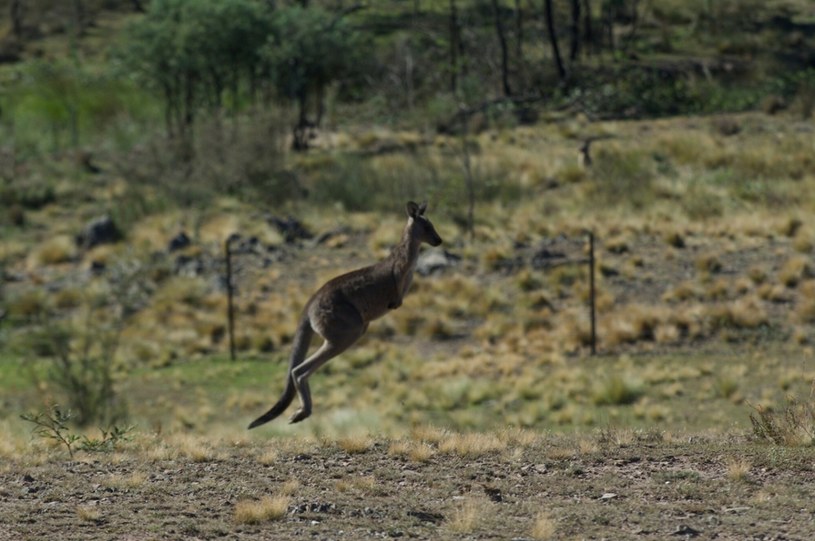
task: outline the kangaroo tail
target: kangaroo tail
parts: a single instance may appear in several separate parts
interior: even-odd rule
[[[284,412],[291,403],[296,395],[296,389],[294,384],[292,372],[294,368],[304,361],[307,354],[311,339],[314,333],[307,314],[304,314],[298,326],[293,342],[293,346],[286,378],[286,385],[282,395],[278,401],[272,408],[252,422],[248,428],[251,429],[264,424],[274,419]]]

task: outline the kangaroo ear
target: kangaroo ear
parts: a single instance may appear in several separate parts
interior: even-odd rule
[[[418,214],[423,216],[427,208],[427,201],[425,201],[421,203],[418,208]]]
[[[406,210],[408,217],[415,218],[416,216],[421,214],[420,207],[419,205],[412,201],[409,201],[406,206]]]

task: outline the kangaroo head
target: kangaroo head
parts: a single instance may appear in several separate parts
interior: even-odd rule
[[[407,213],[409,220],[410,236],[421,242],[425,242],[435,247],[440,245],[442,241],[431,222],[424,214],[427,207],[427,203],[418,204],[410,200],[406,206]]]

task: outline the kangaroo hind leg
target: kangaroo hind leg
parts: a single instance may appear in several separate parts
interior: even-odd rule
[[[340,336],[326,339],[322,346],[312,355],[299,365],[293,368],[291,377],[300,399],[301,406],[290,419],[290,423],[296,423],[305,419],[311,415],[312,407],[311,395],[308,380],[311,375],[323,365],[346,350],[360,338],[365,330],[366,325],[362,325],[353,329],[348,329]]]

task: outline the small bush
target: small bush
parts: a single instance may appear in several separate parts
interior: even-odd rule
[[[130,439],[129,433],[133,430],[132,426],[122,427],[114,425],[107,429],[100,429],[101,438],[91,438],[86,435],[81,436],[71,432],[68,425],[74,416],[70,410],[64,410],[55,405],[47,411],[29,414],[24,414],[20,416],[24,421],[34,424],[34,433],[43,439],[51,439],[65,447],[71,457],[74,455],[75,447],[86,452],[110,452],[116,449],[119,444]]]
[[[795,397],[789,396],[787,400],[785,406],[778,412],[760,405],[752,407],[754,411],[750,413],[750,418],[754,436],[759,439],[781,446],[811,446],[815,441],[815,404],[811,401],[800,401]]]
[[[557,528],[555,522],[547,512],[540,512],[534,519],[530,533],[533,539],[544,541],[554,539]]]
[[[259,500],[244,500],[240,501],[235,505],[234,518],[235,522],[239,524],[256,524],[264,522],[279,520],[285,517],[290,501],[290,496],[275,496],[277,497],[266,496]]]
[[[638,151],[617,151],[601,149],[597,154],[592,171],[592,189],[591,194],[601,205],[627,203],[636,208],[642,208],[652,199],[653,195],[652,187],[654,175],[645,153]]]
[[[627,405],[632,404],[638,400],[643,394],[643,390],[641,385],[626,379],[618,375],[614,375],[606,378],[595,386],[592,395],[592,401],[597,405]]]
[[[47,240],[34,249],[31,255],[31,262],[36,265],[55,265],[72,261],[77,255],[75,243],[71,236],[61,235]]]
[[[51,203],[55,202],[56,198],[54,188],[51,184],[40,181],[27,179],[25,183],[9,184],[0,187],[0,202],[5,207],[17,207],[19,212],[26,210],[34,210],[39,209]]]
[[[481,499],[468,498],[459,504],[454,510],[445,524],[448,530],[457,534],[469,534],[475,531],[487,516],[486,513],[488,510],[489,502]]]
[[[782,284],[789,288],[795,288],[801,281],[815,277],[815,269],[807,256],[794,256],[785,262],[779,272],[779,278]]]

